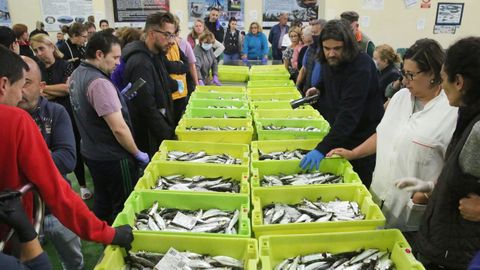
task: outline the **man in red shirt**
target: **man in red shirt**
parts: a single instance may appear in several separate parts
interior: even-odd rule
[[[107,244],[119,245],[128,249],[134,238],[129,225],[113,228],[97,218],[88,208],[83,201],[71,188],[59,172],[52,159],[49,151],[36,125],[27,112],[15,107],[22,97],[22,92],[25,82],[25,72],[29,68],[20,57],[3,46],[0,46],[0,95],[0,122],[2,126],[0,133],[1,150],[0,155],[0,191],[9,189],[16,190],[28,183],[32,183],[39,192],[42,198],[53,214],[67,227],[83,239],[109,245]],[[27,193],[23,200],[28,214],[32,212],[32,195]]]

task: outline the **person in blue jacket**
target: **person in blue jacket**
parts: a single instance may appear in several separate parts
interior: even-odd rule
[[[268,44],[266,35],[262,31],[262,27],[256,22],[252,22],[250,25],[248,34],[245,36],[243,50],[242,55],[242,59],[245,63],[248,60],[262,60],[262,63],[266,63],[268,60]]]
[[[272,56],[273,60],[282,60],[282,41],[285,34],[289,35],[288,34],[289,28],[288,24],[287,26],[289,14],[285,12],[284,12],[280,14],[279,15],[279,23],[273,26],[269,34],[268,41],[271,43],[272,47]]]

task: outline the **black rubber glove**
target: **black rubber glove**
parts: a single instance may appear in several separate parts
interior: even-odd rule
[[[127,251],[131,249],[131,244],[134,239],[131,226],[127,224],[128,225],[124,225],[117,227],[115,227],[115,234],[113,240],[111,244],[114,245],[118,245],[126,249]]]
[[[32,240],[36,238],[37,234],[34,228],[29,219],[25,213],[19,196],[0,200],[0,221],[11,226],[16,232],[19,238],[20,242],[24,243]]]

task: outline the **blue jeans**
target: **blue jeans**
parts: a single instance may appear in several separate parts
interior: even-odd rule
[[[64,270],[78,270],[83,269],[84,264],[83,255],[81,251],[81,243],[80,238],[67,228],[59,222],[60,221],[54,216],[50,214],[45,216],[44,221],[44,233],[47,240],[51,241],[55,248],[58,255],[61,263]]]
[[[233,61],[240,60],[240,54],[238,53],[232,54],[228,54],[224,53],[223,55],[223,59],[224,63],[227,62]]]

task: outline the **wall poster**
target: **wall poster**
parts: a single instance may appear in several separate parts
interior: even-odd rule
[[[62,25],[69,25],[74,22],[84,23],[87,19],[88,16],[93,15],[92,0],[41,0],[42,19],[45,25],[45,31],[58,31]]]
[[[275,0],[263,0],[263,28],[270,28],[278,23],[278,15],[284,12],[289,12],[289,22],[296,20],[300,20],[303,22],[308,22],[310,18],[318,18],[318,7],[317,0],[285,0],[281,1]]]
[[[10,12],[9,12],[7,0],[0,0],[0,26],[11,26],[11,21]]]
[[[163,10],[169,11],[170,9],[169,0],[114,0],[113,3],[115,24],[117,27],[122,26],[136,26],[143,27],[145,22],[148,15]]]
[[[435,26],[436,25],[457,25],[457,26],[461,25],[461,22],[463,13],[464,3],[438,3]]]
[[[188,0],[188,14],[189,20],[188,24],[190,28],[192,28],[195,20],[199,19],[204,20],[209,14],[210,9],[214,7],[218,8],[220,12],[219,20],[223,28],[226,30],[228,26],[228,22],[231,17],[235,17],[237,20],[237,29],[244,29],[244,0]]]

